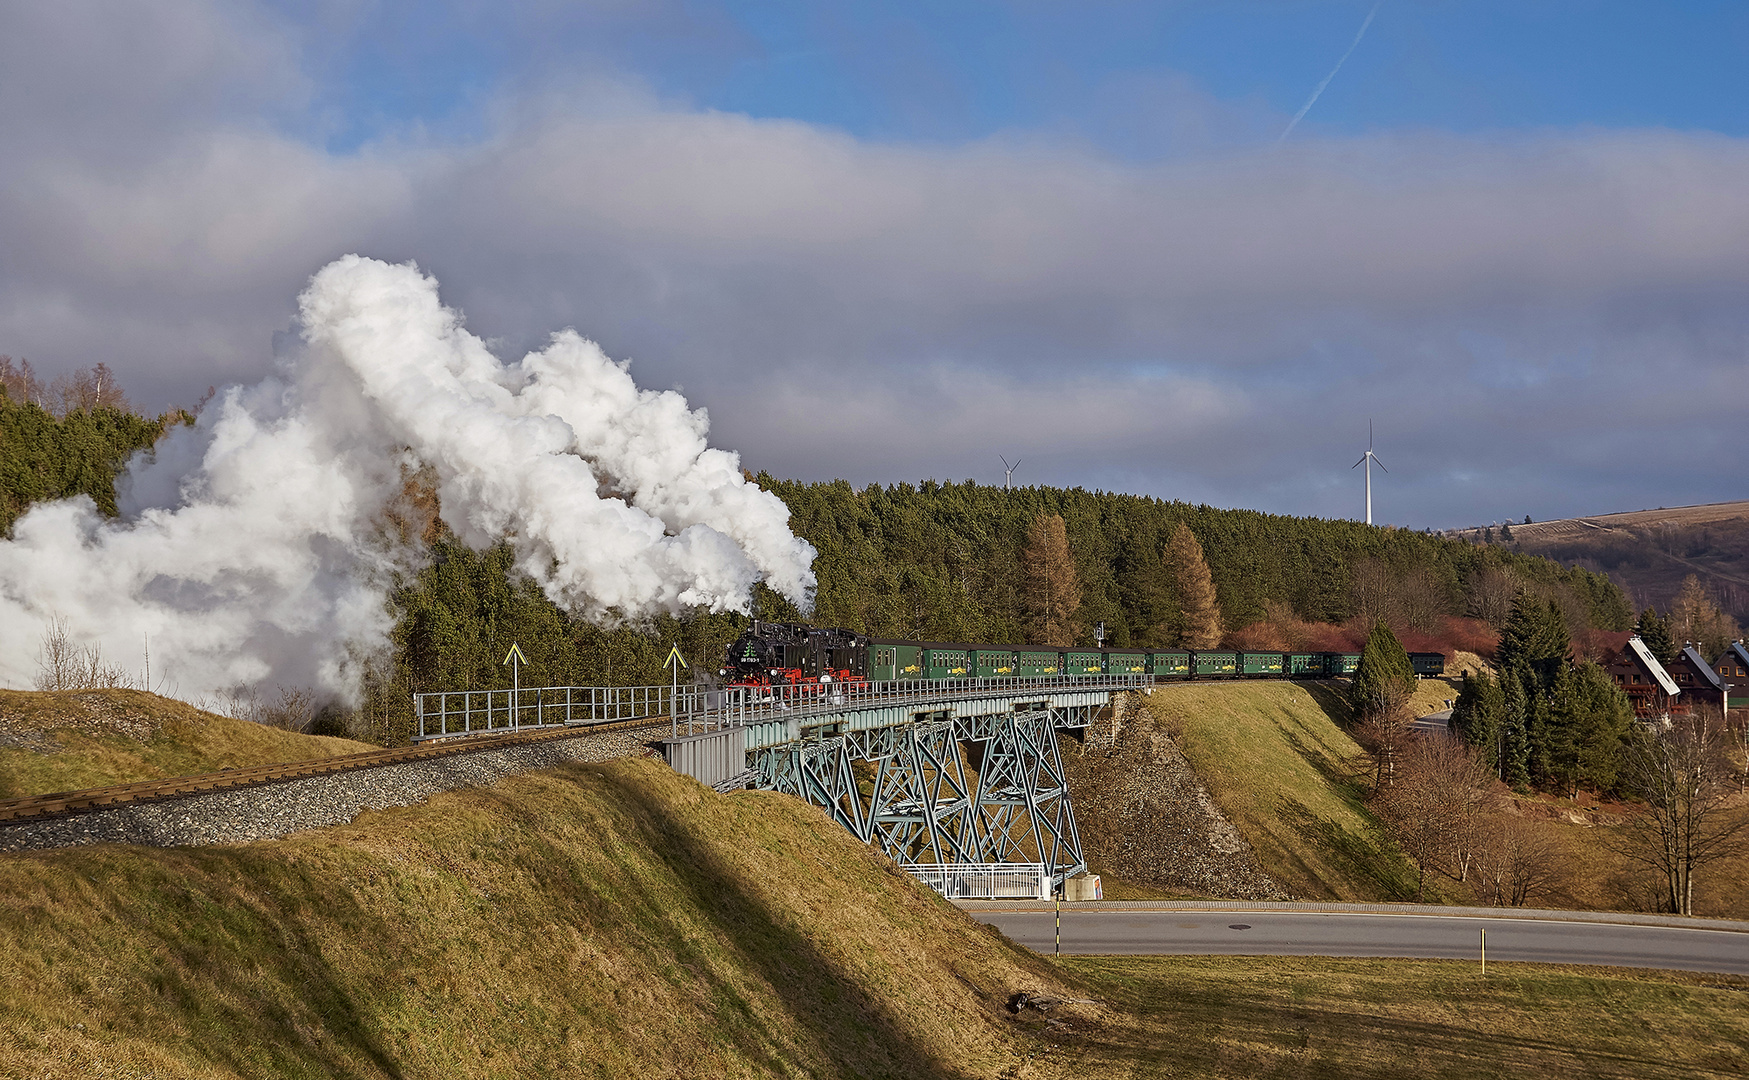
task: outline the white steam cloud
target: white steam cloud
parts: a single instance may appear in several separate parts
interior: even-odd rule
[[[100,647],[110,662],[133,664],[149,640],[154,678],[184,696],[224,695],[238,688],[304,685],[347,699],[356,691],[359,661],[384,647],[391,622],[385,598],[395,572],[415,565],[420,555],[386,523],[412,472],[435,477],[443,521],[465,542],[478,548],[508,539],[520,565],[558,605],[594,620],[681,611],[692,606],[744,610],[759,579],[806,608],[811,602],[813,549],[790,533],[783,502],[744,480],[736,455],[706,446],[707,418],[676,393],[644,391],[597,346],[568,329],[518,363],[502,364],[438,297],[437,282],[416,269],[348,255],[319,271],[299,300],[304,346],[282,361],[279,375],[250,388],[227,388],[189,428],[175,428],[152,454],[138,455],[118,482],[119,520],[104,519],[87,497],[39,505],[16,521],[13,540],[0,542],[0,684],[23,687],[33,682],[43,637],[58,618],[80,648]]]

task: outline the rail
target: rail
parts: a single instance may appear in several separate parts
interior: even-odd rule
[[[925,681],[857,682],[770,687],[717,687],[702,685],[621,687],[548,687],[471,691],[439,691],[414,694],[415,741],[474,734],[595,725],[633,719],[669,719],[676,734],[683,725],[687,733],[759,722],[772,718],[899,706],[925,707],[970,698],[1075,689],[1138,689],[1155,684],[1153,675],[1127,674],[1030,677],[1008,676]]]
[[[22,822],[71,816],[124,806],[208,794],[339,773],[437,759],[453,755],[487,752],[587,734],[587,730],[558,730],[502,732],[493,737],[368,751],[335,757],[229,769],[216,773],[156,779],[67,792],[45,793],[0,800],[0,828]],[[631,727],[635,725],[623,722],[615,726]]]

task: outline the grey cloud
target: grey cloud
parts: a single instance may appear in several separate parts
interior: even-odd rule
[[[478,142],[377,142],[354,154],[331,154],[265,121],[311,93],[269,22],[186,5],[172,11],[207,32],[154,68],[130,57],[123,32],[100,32],[40,110],[22,119],[11,79],[0,141],[0,349],[54,371],[107,360],[147,406],[192,399],[207,385],[260,371],[307,275],[344,251],[419,262],[443,280],[447,298],[507,351],[537,346],[567,324],[599,340],[650,385],[680,384],[711,412],[717,438],[774,473],[862,481],[999,475],[996,452],[1023,452],[1029,481],[1132,487],[1152,494],[1300,513],[1358,515],[1358,480],[1347,472],[1371,415],[1392,472],[1377,500],[1387,520],[1439,526],[1530,512],[1539,517],[1741,495],[1714,469],[1694,470],[1697,450],[1728,452],[1742,423],[1749,249],[1749,143],[1702,134],[1631,130],[1465,138],[1405,133],[1262,150],[1230,147],[1149,165],[1112,161],[1067,138],[1013,135],[949,149],[877,144],[813,126],[660,106],[634,87],[502,102],[498,127]],[[37,69],[93,20],[62,19],[0,36]]]

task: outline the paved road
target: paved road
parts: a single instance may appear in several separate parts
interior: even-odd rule
[[[1062,919],[1062,952],[1083,954],[1294,955],[1478,959],[1484,929],[1489,960],[1584,964],[1749,974],[1749,923],[1740,930],[1549,919],[1485,918],[1427,914],[1322,912],[1173,910],[1100,910],[1087,905],[1064,905]],[[1043,953],[1053,948],[1053,914],[1049,911],[973,910],[974,917],[998,927],[1012,939]]]

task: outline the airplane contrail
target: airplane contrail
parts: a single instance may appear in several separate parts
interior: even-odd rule
[[[1350,46],[1342,55],[1330,72],[1317,86],[1307,101],[1293,118],[1278,138],[1278,144],[1284,141],[1319,98],[1334,77],[1359,44],[1382,4],[1383,0],[1378,0],[1366,16]]]

